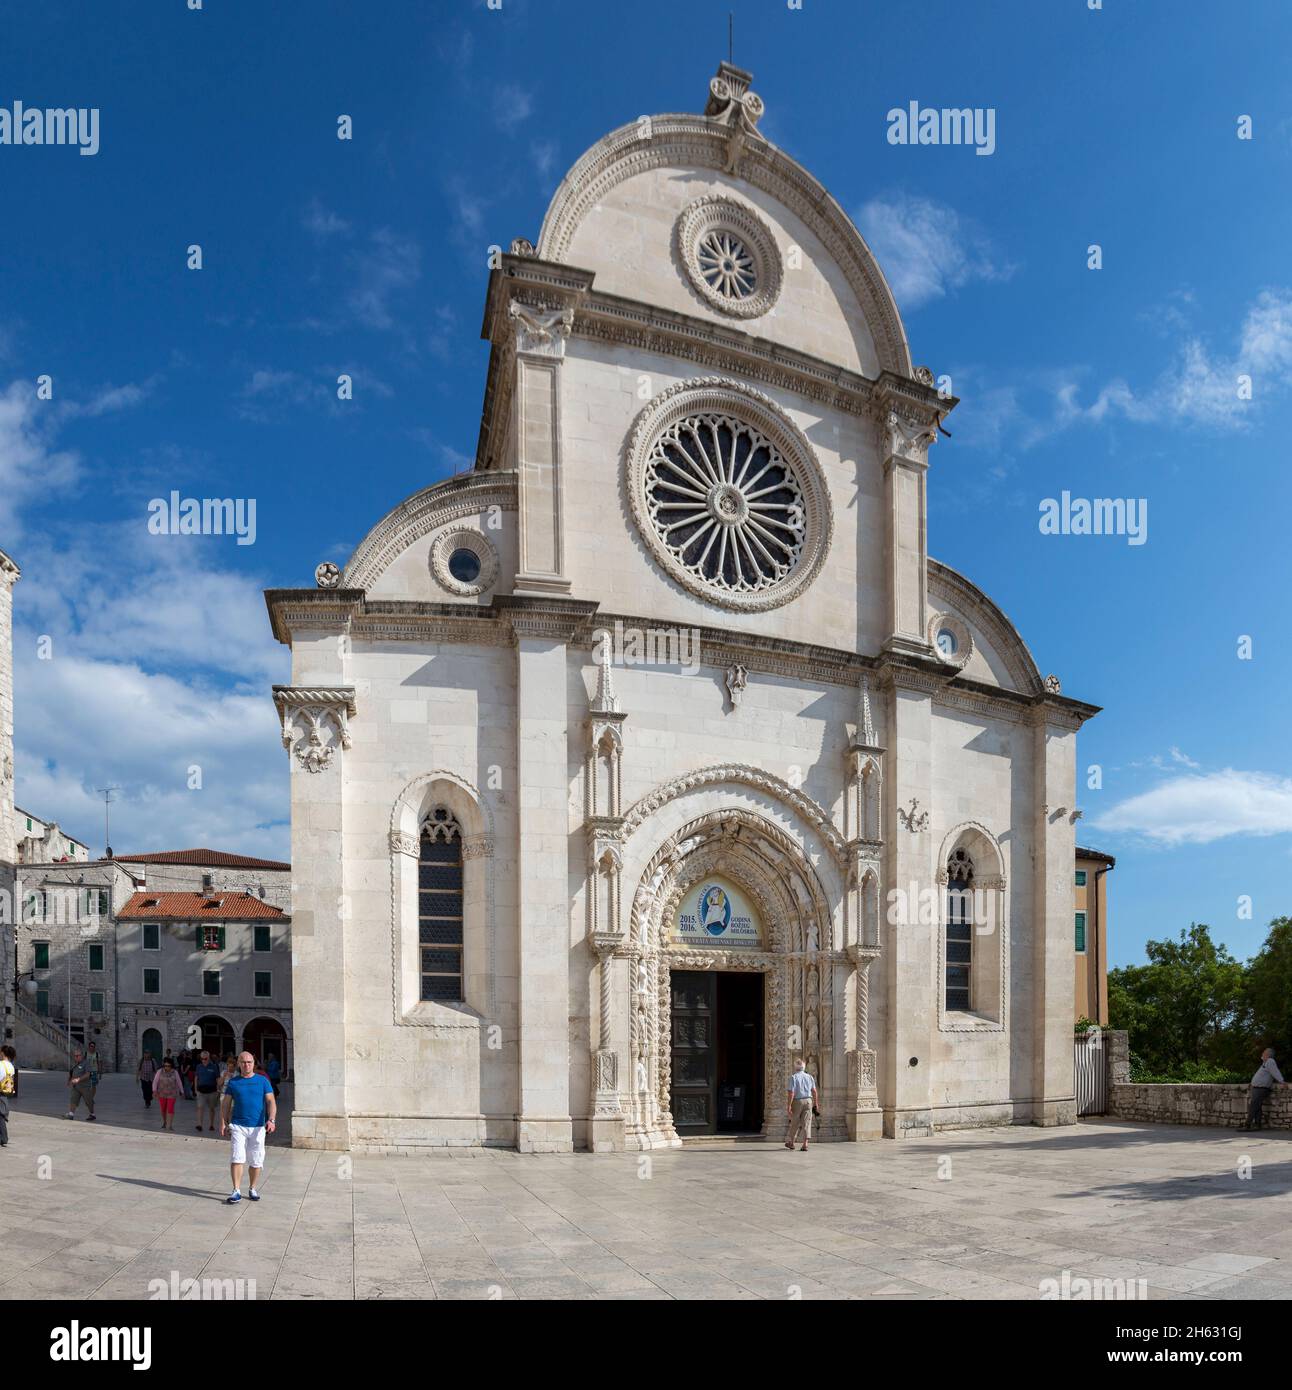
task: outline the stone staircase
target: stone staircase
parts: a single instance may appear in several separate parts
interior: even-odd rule
[[[18,1000],[13,1006],[13,1019],[15,1023],[15,1044],[18,1050],[18,1066],[37,1067],[56,1070],[67,1066],[73,1041],[65,1028],[54,1020],[40,1014]]]

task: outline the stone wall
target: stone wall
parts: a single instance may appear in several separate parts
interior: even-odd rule
[[[1109,1094],[1109,1115],[1119,1119],[1164,1123],[1235,1128],[1246,1116],[1249,1088],[1240,1084],[1112,1084]],[[1275,1087],[1265,1107],[1264,1122],[1269,1128],[1292,1129],[1292,1089]]]
[[[1145,1122],[1235,1128],[1246,1116],[1249,1088],[1242,1084],[1145,1084],[1130,1082],[1128,1034],[1123,1030],[1104,1030],[1103,1036],[1108,1074],[1108,1117]],[[1292,1088],[1275,1087],[1264,1108],[1264,1123],[1271,1128],[1292,1128]]]

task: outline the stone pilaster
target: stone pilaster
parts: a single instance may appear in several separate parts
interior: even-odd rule
[[[21,574],[19,566],[0,550],[0,865],[14,865],[17,860],[17,838],[14,805],[15,762],[14,755],[14,666],[12,628],[13,589]]]
[[[931,652],[927,631],[927,509],[926,498],[927,446],[936,435],[936,426],[890,409],[881,428],[884,458],[885,563],[888,634],[884,645],[887,651],[905,654],[927,655]]]
[[[513,591],[518,594],[567,594],[570,586],[564,564],[564,508],[560,418],[561,366],[574,315],[570,308],[547,310],[512,301],[507,309],[515,327],[514,433],[518,476],[519,526],[519,568]]]
[[[1072,814],[1076,790],[1075,737],[1080,718],[1044,702],[1033,711],[1033,933],[1033,1123],[1048,1125],[1075,1123],[1072,1025],[1075,959],[1073,949],[1073,889],[1075,849],[1075,822]]]
[[[346,993],[348,904],[344,868],[344,761],[351,744],[348,721],[356,714],[355,690],[340,684],[272,687],[291,768],[292,941],[295,1071],[293,1146],[311,1148],[344,1149],[350,1146],[346,1085]]]
[[[902,912],[884,912],[881,929],[886,1004],[884,1049],[881,1061],[884,1136],[898,1138],[931,1130],[930,1085],[933,1037],[936,1026],[935,928],[920,923],[919,892],[932,886],[934,847],[928,826],[932,784],[932,696],[938,685],[936,679],[896,667],[888,672],[887,744],[899,753],[887,771],[884,819],[886,834],[884,861],[888,898],[906,906]]]
[[[570,1086],[570,959],[569,850],[568,645],[575,627],[593,606],[515,596],[499,602],[513,630],[517,667],[516,763],[517,775],[517,880],[522,886],[518,925],[519,959],[520,1076],[517,1145],[522,1152],[570,1152],[573,1147]]]

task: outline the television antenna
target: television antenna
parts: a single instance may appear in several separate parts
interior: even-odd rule
[[[110,815],[109,808],[113,800],[113,794],[121,789],[117,785],[105,788],[95,789],[96,793],[104,796],[105,806],[105,858],[111,858],[110,829]]]

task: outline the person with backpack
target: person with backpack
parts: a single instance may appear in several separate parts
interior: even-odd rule
[[[69,1108],[65,1118],[74,1119],[76,1110],[83,1099],[88,1111],[87,1121],[96,1121],[95,1098],[97,1086],[97,1076],[94,1069],[95,1064],[87,1059],[81,1049],[75,1048],[73,1054],[73,1060],[68,1072]]]
[[[0,1147],[6,1147],[9,1141],[8,1124],[10,1109],[10,1102],[16,1094],[16,1051],[12,1045],[5,1044],[0,1050]]]

